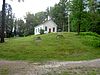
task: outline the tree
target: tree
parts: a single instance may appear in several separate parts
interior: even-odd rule
[[[74,27],[75,26],[77,25],[76,29],[77,27],[78,36],[80,33],[80,28],[82,21],[83,11],[84,9],[83,0],[73,0],[72,2],[72,6],[71,11],[72,9],[71,15],[72,21],[71,25],[72,23]]]
[[[68,22],[68,32],[72,31],[71,30],[70,19],[71,7],[72,5],[71,0],[67,0],[66,5],[66,9],[68,20],[67,24]]]
[[[5,0],[3,0],[2,13],[2,18],[1,31],[1,43],[5,42],[4,41],[4,34],[5,22]]]
[[[25,17],[26,22],[25,27],[26,25],[26,33],[25,31],[26,35],[30,35],[34,34],[34,27],[46,21],[47,17],[47,12],[39,12],[35,13],[35,15],[28,12]]]
[[[61,31],[68,31],[67,28],[68,30],[67,26],[68,27],[67,25],[68,21],[68,17],[66,5],[67,5],[67,0],[59,0],[61,1],[57,4],[55,4],[55,6],[51,8],[50,12],[51,16],[55,23],[57,23],[58,27],[57,25],[58,29],[61,29]]]
[[[1,21],[2,17],[1,19],[2,15],[2,12],[0,10],[0,39],[1,37]]]
[[[89,7],[89,13],[90,17],[89,17],[91,21],[90,24],[89,30],[93,32],[95,32],[99,34],[100,34],[100,6],[99,8],[100,4],[100,1],[98,0],[99,1],[93,0],[89,0],[89,5],[88,3]]]
[[[60,14],[61,10],[61,9],[59,5],[57,4],[56,3],[54,7],[51,7],[50,13],[53,21],[59,26],[57,26],[59,30],[60,28],[62,31],[61,17],[60,19],[61,15],[60,17],[61,13]]]
[[[4,35],[5,23],[5,0],[3,0],[2,11],[2,18],[1,31],[1,41],[0,42],[3,43],[4,41],[5,33]],[[20,2],[21,0],[17,0]],[[23,1],[25,0],[22,0]]]
[[[42,11],[35,14],[36,23],[37,22],[39,24],[43,23],[45,20],[46,22],[46,20],[48,16],[47,17],[47,12],[44,12]]]
[[[14,20],[14,16],[12,12],[12,8],[10,4],[6,3],[5,8],[5,37],[11,37],[13,33],[13,26],[14,28],[13,24]]]
[[[35,27],[37,23],[36,23],[34,14],[32,14],[28,12],[25,17],[26,22],[25,27],[26,27],[25,31],[26,29],[25,35],[30,35],[34,34],[34,25]]]
[[[19,36],[24,36],[25,34],[25,27],[26,29],[24,21],[20,19],[17,21],[17,23],[18,27],[17,32]]]

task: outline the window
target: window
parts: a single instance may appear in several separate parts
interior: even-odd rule
[[[55,27],[53,27],[53,32],[55,32]]]
[[[45,31],[47,31],[47,26],[45,26]]]

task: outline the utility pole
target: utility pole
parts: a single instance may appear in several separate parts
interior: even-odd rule
[[[2,11],[2,18],[1,31],[1,41],[0,42],[3,43],[4,41],[5,33],[4,35],[5,25],[5,0],[3,0]]]

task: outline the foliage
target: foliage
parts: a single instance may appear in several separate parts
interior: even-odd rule
[[[5,37],[8,38],[9,38],[14,36],[13,30],[14,26],[14,14],[13,14],[11,5],[7,3],[5,3],[5,29],[4,27]],[[1,19],[2,21],[1,16],[2,18],[2,13],[0,11],[0,26],[1,24]],[[0,28],[0,30],[1,30],[1,29]]]
[[[76,22],[72,24],[74,24],[74,26],[78,26],[76,28],[78,29],[76,29],[79,35],[80,31],[80,28],[82,21],[83,12],[84,8],[83,1],[81,0],[73,0],[72,3],[73,4],[71,8],[71,13],[72,17],[71,15],[73,21],[71,22],[75,21]]]
[[[4,37],[5,39],[5,30],[7,27],[5,29],[5,21],[6,17],[5,19],[6,13],[6,9],[8,5],[9,8],[11,12],[12,10],[11,6],[6,3],[6,0],[3,0],[2,7],[2,15],[1,19],[2,17],[1,21],[2,19],[1,23],[1,27],[0,32],[1,30],[0,37],[1,38],[0,42],[3,43],[5,42]],[[17,0],[20,2],[21,0]],[[25,0],[22,0],[23,1]],[[9,14],[9,11],[8,12]],[[8,17],[9,17],[9,16],[8,15]],[[11,21],[11,23],[12,23],[12,22]]]
[[[12,12],[12,8],[10,4],[6,3],[5,6],[6,15],[5,18],[5,30],[6,34],[5,37],[8,37],[6,38],[14,36],[13,33],[13,29],[14,25],[13,27],[14,20],[14,16]]]
[[[0,39],[1,37],[1,18],[0,19]],[[0,10],[0,17],[2,16],[2,12]]]
[[[24,36],[25,30],[25,26],[24,21],[20,19],[20,20],[17,21],[18,27],[18,31],[17,32],[19,36]]]
[[[100,7],[100,3],[99,1],[89,0],[69,0],[71,1],[67,0],[59,0],[61,1],[57,4],[55,4],[55,6],[50,8],[50,15],[54,21],[55,22],[57,23],[58,27],[58,29],[61,29],[63,31],[68,31],[68,13],[70,18],[69,21],[70,25],[71,23],[71,31],[75,31],[74,32],[78,31],[79,34],[80,30],[82,32],[90,31],[95,32],[99,34],[100,34],[100,17],[99,19],[100,15],[100,9],[99,5]]]
[[[26,22],[25,27],[25,35],[30,35],[34,34],[34,27],[36,24],[34,14],[32,14],[28,12],[25,17]]]
[[[95,47],[100,47],[100,41],[97,40],[100,40],[100,35],[96,34],[97,33],[88,32],[86,33],[81,33],[81,36],[82,34],[85,38],[83,40],[83,44],[88,45]],[[86,40],[85,41],[86,38],[90,38]],[[86,37],[86,35],[87,35],[87,36]]]
[[[87,60],[91,59],[100,58],[100,47],[94,47],[90,44],[93,43],[94,43],[95,40],[97,41],[95,42],[99,41],[100,37],[99,37],[92,35],[93,36],[89,35],[86,35],[82,36],[84,35],[77,36],[76,33],[63,33],[64,39],[56,39],[56,35],[58,34],[54,33],[49,33],[51,34],[39,35],[40,36],[42,40],[41,41],[37,41],[35,40],[38,35],[36,36],[32,35],[32,36],[25,37],[21,37],[15,38],[6,39],[7,42],[6,42],[2,44],[0,44],[0,59],[15,60],[22,60],[37,61],[60,60]],[[84,39],[85,41],[86,43],[84,43]],[[86,44],[87,42],[89,44]],[[96,38],[96,39],[92,39],[95,38]]]
[[[48,17],[47,12],[38,12],[36,13],[35,14],[35,19],[37,23],[37,24],[41,24],[42,23],[46,20],[47,20],[47,15]]]
[[[46,12],[39,12],[35,14],[35,15],[28,12],[25,17],[26,22],[25,27],[25,31],[26,29],[25,34],[26,35],[30,35],[34,34],[34,27],[44,22],[47,17]]]
[[[81,15],[82,16],[78,18],[81,18],[79,19],[81,22],[80,27],[80,31],[84,32],[89,31],[95,32],[99,34],[100,32],[100,28],[99,30],[100,26],[100,22],[99,24],[100,20],[100,17],[99,19],[100,15],[99,9],[100,10],[99,8],[100,2],[98,2],[94,0],[83,0],[83,2],[79,4],[81,4],[80,6],[77,2],[79,1],[77,0],[73,0],[72,3],[71,7],[70,5],[71,13],[71,17],[70,15],[71,19],[70,17],[71,23],[71,30],[73,31],[77,31],[77,27],[78,23],[77,25],[78,19],[77,18],[80,13]],[[82,8],[82,12],[78,12],[80,8]],[[80,1],[82,0],[78,0]]]
[[[98,33],[88,32],[82,32],[80,35],[86,36],[87,35],[91,36],[100,37],[100,35],[96,34]]]
[[[67,1],[65,0],[60,0],[60,1],[57,5],[56,3],[54,7],[51,7],[50,11],[50,15],[54,21],[58,26],[57,25],[58,29],[61,29],[61,31],[67,31],[67,12],[66,5]]]
[[[1,34],[0,38],[1,38],[0,42],[3,43],[4,43],[5,39],[4,41],[5,33],[4,35],[5,25],[5,0],[3,0],[2,8],[2,12],[1,23],[1,31],[0,36]]]
[[[16,20],[14,24],[15,24],[15,28],[13,29],[15,29],[15,33],[20,36],[26,36],[34,34],[34,27],[42,23],[46,20],[47,17],[46,12],[39,12],[35,14],[35,15],[28,12],[24,18],[26,22],[26,24],[22,19]]]
[[[50,15],[55,22],[56,22],[58,26],[58,30],[59,28],[65,31],[69,31],[67,30],[68,28],[68,24],[67,26],[68,22],[68,13],[72,13],[70,15],[71,27],[71,31],[90,31],[90,29],[89,28],[93,26],[88,25],[92,22],[91,21],[88,22],[89,19],[90,21],[90,15],[89,14],[86,9],[88,8],[87,0],[81,1],[83,0],[76,0],[70,1],[64,0],[60,0],[60,2],[53,7],[51,7],[50,14]]]
[[[42,29],[40,29],[40,33],[41,35],[44,34],[44,30]]]
[[[48,20],[48,16],[50,16],[52,20],[56,23],[58,28],[57,28],[59,32],[59,29],[61,29],[61,31],[68,31],[68,29],[71,29],[72,32],[76,32],[77,31],[79,35],[79,32],[95,32],[99,34],[100,34],[100,6],[99,8],[100,4],[100,1],[92,0],[60,0],[59,3],[54,5],[54,7],[47,8],[46,11],[36,12],[38,13],[32,14],[28,12],[24,18],[26,20],[17,19],[19,20],[14,20],[14,18],[15,18],[13,13],[12,12],[12,8],[10,4],[6,3],[5,4],[5,14],[6,12],[5,18],[6,22],[5,20],[5,25],[3,33],[5,30],[6,34],[5,37],[10,37],[18,35],[21,36],[26,36],[34,34],[34,27]],[[0,38],[2,34],[2,32],[0,28],[0,35],[1,33]],[[1,22],[0,20],[1,28],[2,26]],[[1,12],[0,13],[0,17],[1,15],[2,16]],[[0,18],[1,21],[1,17]],[[19,1],[20,3],[20,0]],[[69,28],[70,27],[72,28]]]

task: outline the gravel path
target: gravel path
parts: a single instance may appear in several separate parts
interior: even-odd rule
[[[100,59],[94,59],[96,60],[82,61],[68,61],[64,62],[66,61],[62,62],[55,61],[51,61],[44,63],[34,63],[30,62],[18,61],[7,61],[1,60],[0,63],[0,75],[60,75],[61,73],[66,71],[66,73],[67,71],[69,75],[89,75],[88,72],[89,71],[94,72],[92,73],[97,73],[93,75],[100,75],[100,70],[99,72],[100,66]]]

